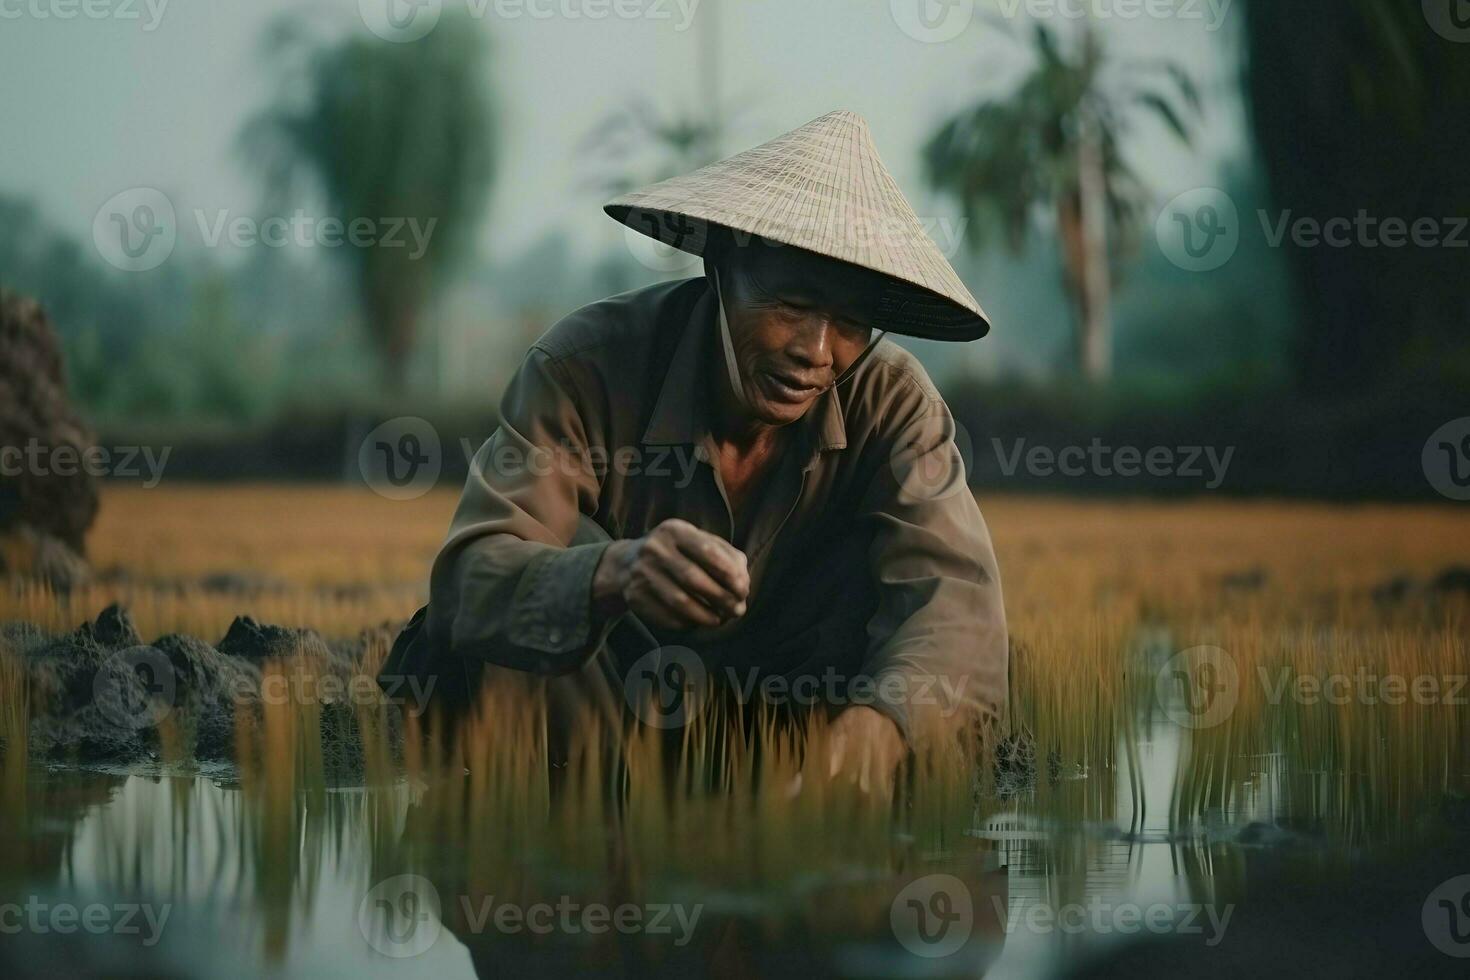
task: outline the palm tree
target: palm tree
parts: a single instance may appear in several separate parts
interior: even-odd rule
[[[414,221],[429,235],[421,255],[415,247],[354,246],[334,249],[351,267],[368,332],[381,357],[390,388],[401,391],[422,312],[434,288],[458,257],[479,221],[494,169],[493,118],[484,80],[485,56],[480,33],[473,25],[444,23],[419,42],[399,44],[359,35],[329,43],[314,36],[302,19],[287,17],[277,21],[267,35],[266,52],[280,85],[274,105],[247,124],[240,139],[261,168],[270,197],[268,208],[279,213],[304,181],[326,197],[326,214],[348,225],[356,219],[391,222]]]
[[[1122,156],[1120,146],[1138,107],[1152,112],[1186,145],[1191,141],[1185,114],[1201,112],[1200,94],[1186,72],[1174,62],[1112,59],[1090,27],[1083,31],[1073,51],[1065,52],[1054,31],[1038,23],[1034,31],[1035,66],[1006,101],[984,101],[946,120],[923,148],[925,174],[932,187],[957,199],[965,217],[965,237],[973,249],[984,247],[987,229],[999,225],[1012,252],[1023,249],[1039,209],[1054,211],[1065,287],[1075,309],[1075,355],[1078,368],[1090,380],[1104,380],[1111,371],[1110,292],[1119,267],[1112,260],[1135,245],[1146,220],[1147,193]]]

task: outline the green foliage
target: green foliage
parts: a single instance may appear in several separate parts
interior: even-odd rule
[[[983,101],[944,122],[922,151],[926,176],[932,187],[957,199],[964,213],[966,241],[978,250],[998,228],[1014,254],[1022,251],[1040,211],[1053,212],[1065,290],[1075,309],[1074,347],[1077,366],[1093,382],[1108,376],[1112,357],[1110,305],[1112,285],[1121,278],[1121,259],[1136,250],[1147,216],[1149,195],[1121,151],[1135,117],[1141,110],[1161,120],[1182,142],[1190,141],[1187,119],[1201,111],[1200,95],[1186,72],[1173,62],[1110,58],[1093,30],[1086,28],[1072,51],[1065,51],[1054,31],[1039,22],[1033,32],[1033,67],[1007,99]]]
[[[326,214],[346,224],[361,219],[379,222],[414,219],[431,232],[422,257],[409,247],[349,246],[334,250],[349,264],[369,332],[394,386],[399,388],[423,310],[477,229],[495,167],[493,117],[486,88],[484,47],[477,25],[448,20],[418,43],[397,44],[358,34],[331,43],[311,34],[304,20],[291,16],[277,22],[267,39],[266,52],[280,85],[274,106],[247,124],[241,138],[269,188],[268,207],[279,214],[300,207],[301,192],[309,186],[325,196]]]
[[[923,161],[927,180],[937,189],[954,197],[965,212],[967,242],[979,250],[997,228],[1013,252],[1023,248],[1040,209],[1064,207],[1080,198],[1078,161],[1085,116],[1095,120],[1102,157],[1111,240],[1135,245],[1147,212],[1148,192],[1121,152],[1139,107],[1160,119],[1186,144],[1190,139],[1189,118],[1201,112],[1201,96],[1188,74],[1174,62],[1111,58],[1090,32],[1069,54],[1050,27],[1037,23],[1033,36],[1034,67],[1005,100],[986,99],[946,120],[924,146]]]

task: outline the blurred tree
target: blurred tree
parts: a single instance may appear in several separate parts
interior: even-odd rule
[[[1470,182],[1464,178],[1470,147],[1470,50],[1441,33],[1470,32],[1470,23],[1456,27],[1453,18],[1466,10],[1462,0],[1425,3],[1383,0],[1246,0],[1244,73],[1253,129],[1276,209],[1269,221],[1352,222],[1346,243],[1296,248],[1286,239],[1302,302],[1296,357],[1297,377],[1308,389],[1357,391],[1395,371],[1406,380],[1457,371],[1470,378],[1470,338],[1463,329],[1470,316],[1470,277],[1465,274],[1470,245]],[[1427,220],[1434,244],[1387,246],[1382,223],[1391,220],[1411,226]],[[1437,10],[1445,19],[1435,27]]]
[[[351,267],[370,336],[381,355],[389,386],[401,391],[422,313],[436,285],[462,252],[479,221],[494,171],[493,118],[486,85],[484,47],[478,26],[447,19],[428,35],[414,43],[394,43],[357,34],[331,43],[316,36],[302,19],[289,16],[275,22],[266,39],[266,51],[280,84],[274,105],[247,124],[240,139],[262,170],[269,196],[267,209],[278,214],[298,209],[300,181],[308,181],[325,195],[327,214],[347,226],[359,218],[374,222],[374,242],[335,249]],[[421,255],[407,229],[398,231],[394,248],[376,239],[390,232],[389,222],[415,220],[429,235]]]
[[[1187,118],[1202,111],[1198,91],[1185,71],[1171,60],[1121,60],[1109,56],[1091,28],[1083,30],[1073,52],[1064,51],[1056,33],[1039,23],[1033,29],[1035,65],[1006,100],[986,100],[947,119],[923,148],[926,177],[937,190],[955,196],[964,211],[966,241],[976,249],[984,247],[987,230],[998,223],[1013,253],[1022,250],[1040,208],[1054,211],[1065,287],[1076,312],[1074,343],[1077,367],[1088,379],[1103,380],[1111,373],[1111,291],[1120,267],[1109,260],[1133,250],[1146,217],[1147,193],[1119,149],[1136,110],[1143,109],[1157,117],[1186,145],[1191,138]]]

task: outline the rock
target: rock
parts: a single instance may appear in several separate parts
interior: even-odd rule
[[[333,656],[324,640],[315,631],[260,624],[251,616],[237,616],[217,646],[220,653],[254,662],[277,658],[288,658],[306,655]]]
[[[93,621],[62,638],[44,638],[28,631],[15,641],[27,665],[32,694],[31,752],[37,757],[124,762],[143,758],[157,749],[157,728],[167,720],[199,759],[228,758],[233,742],[234,713],[237,701],[259,699],[259,671],[253,664],[228,657],[198,639],[178,634],[162,636],[151,645],[142,644],[129,612],[114,603]]]
[[[0,289],[0,446],[21,454],[19,466],[7,466],[0,474],[0,537],[11,537],[25,527],[34,532],[40,545],[29,548],[33,568],[17,567],[16,554],[7,553],[6,569],[9,573],[54,576],[64,583],[73,574],[71,558],[85,555],[85,536],[96,515],[98,503],[97,479],[81,465],[83,452],[94,444],[93,436],[68,401],[60,343],[43,309],[34,301]],[[61,553],[46,543],[49,539],[67,548]]]
[[[142,640],[129,612],[118,603],[113,603],[104,609],[93,623],[86,624],[82,627],[93,640],[102,646],[111,648],[137,646],[142,645]]]
[[[325,765],[339,775],[359,772],[363,763],[353,691],[365,687],[377,695],[371,676],[386,640],[385,630],[365,631],[357,640],[328,644],[314,631],[262,624],[245,615],[234,620],[219,649],[188,634],[169,634],[143,644],[127,610],[115,604],[72,633],[56,637],[24,623],[0,626],[0,642],[25,665],[29,693],[29,750],[33,759],[46,761],[130,763],[155,755],[161,748],[160,732],[167,728],[177,737],[177,744],[199,761],[229,760],[234,756],[237,713],[260,710],[264,694],[304,698],[299,704],[316,708]],[[262,692],[262,664],[277,657],[285,663],[286,686]],[[336,683],[317,687],[311,679],[331,677]],[[396,722],[390,721],[390,738],[402,737]]]
[[[134,659],[128,651],[112,651],[95,642],[88,631],[80,630],[67,637],[46,641],[26,653],[30,699],[29,747],[33,758],[71,758],[81,760],[131,761],[145,756],[150,751],[149,722],[171,709],[172,697],[158,697],[160,691],[172,690],[169,681],[157,674],[158,663],[149,664],[146,654]]]
[[[229,758],[233,754],[235,712],[240,705],[258,702],[260,694],[260,673],[257,666],[228,656],[196,638],[181,634],[168,634],[157,639],[152,646],[167,658],[183,689],[179,702],[187,709],[180,715],[190,723],[187,741],[192,742],[196,758],[206,760]]]

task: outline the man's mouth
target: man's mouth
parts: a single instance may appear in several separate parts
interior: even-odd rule
[[[763,373],[764,386],[773,397],[780,401],[796,404],[806,401],[822,390],[822,386],[800,378],[768,371]]]

